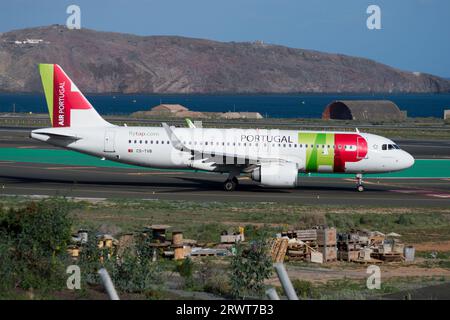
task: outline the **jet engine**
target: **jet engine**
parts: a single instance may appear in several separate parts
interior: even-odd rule
[[[296,163],[290,162],[270,162],[266,163],[263,163],[258,167],[253,170],[251,174],[251,178],[255,181],[259,182],[265,186],[281,188],[292,188],[297,186],[298,174],[298,168]]]

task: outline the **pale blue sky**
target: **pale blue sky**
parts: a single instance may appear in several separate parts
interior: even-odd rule
[[[108,0],[50,0],[30,1],[21,0],[5,1],[0,3],[0,32],[29,27],[53,24],[64,24],[67,18],[66,9],[69,4],[78,4],[82,11],[82,27],[106,31],[112,31],[146,35],[177,35],[210,39],[222,41],[247,41],[262,40],[266,42],[294,47],[366,57],[404,70],[426,72],[450,78],[450,0],[231,0]],[[366,26],[366,9],[371,4],[380,5],[382,12],[382,30],[369,31]]]

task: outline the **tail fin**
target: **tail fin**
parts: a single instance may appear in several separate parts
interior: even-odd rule
[[[111,125],[100,116],[59,65],[55,64],[39,64],[39,68],[51,121],[53,127],[84,127],[107,126]]]

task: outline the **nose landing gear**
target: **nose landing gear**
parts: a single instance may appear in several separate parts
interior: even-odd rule
[[[359,192],[363,192],[364,190],[362,175],[363,174],[356,174],[357,184],[356,190]]]

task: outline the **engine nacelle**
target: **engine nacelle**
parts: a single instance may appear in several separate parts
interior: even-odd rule
[[[255,181],[259,182],[263,185],[272,187],[283,188],[292,188],[297,186],[298,175],[298,171],[297,164],[292,162],[274,162],[272,163],[263,163],[257,168],[253,170],[251,174],[251,178]]]

